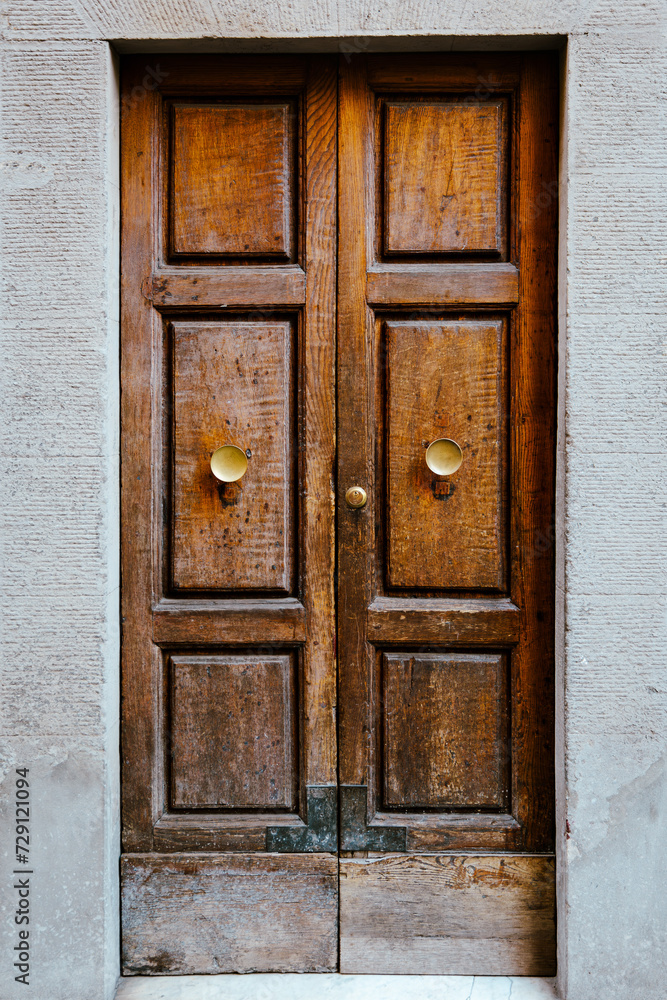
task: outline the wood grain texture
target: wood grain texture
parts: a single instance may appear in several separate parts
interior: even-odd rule
[[[544,198],[545,188],[553,192],[558,186],[558,60],[551,53],[535,53],[522,56],[520,116],[517,127],[518,188],[516,222],[522,295],[513,326],[511,349],[513,364],[511,393],[513,401],[510,442],[511,494],[517,499],[512,512],[511,598],[523,611],[521,640],[513,660],[513,709],[512,728],[515,735],[512,796],[516,804],[514,814],[524,828],[526,849],[552,850],[554,842],[554,617],[555,609],[554,544],[539,544],[544,537],[554,539],[557,335],[556,304],[558,203],[555,197]]]
[[[385,106],[384,152],[384,249],[386,253],[439,253],[457,251],[499,252],[501,248],[501,224],[504,198],[501,189],[502,163],[506,156],[502,133],[502,102],[496,100],[472,105],[450,101],[413,103],[389,101]]]
[[[255,810],[248,812],[238,811],[230,812],[166,811],[160,818],[154,827],[154,851],[173,853],[196,851],[215,852],[253,852],[266,850],[267,828],[279,826],[297,831],[305,829],[306,825],[296,813],[280,813]]]
[[[219,816],[205,816],[204,814],[176,812],[171,814],[165,813],[156,824],[154,828],[154,851],[172,854],[170,853],[197,851],[212,852],[263,852],[266,848],[266,829],[268,824],[275,820],[275,815],[264,813],[243,814],[241,823],[231,823],[229,814],[223,814],[222,823]]]
[[[177,103],[172,107],[171,182],[171,247],[174,255],[201,254],[269,256],[288,259],[292,245],[292,192],[294,182],[291,152],[292,144],[290,124],[295,115],[289,104],[202,105]]]
[[[406,837],[406,849],[411,852],[458,851],[467,851],[474,850],[483,852],[514,851],[521,848],[521,827],[511,815],[502,813],[462,813],[449,813],[446,818],[441,816],[435,822],[431,814],[413,814],[404,820],[407,828]]]
[[[177,589],[216,590],[270,590],[288,592],[293,584],[294,545],[293,473],[294,465],[293,417],[294,401],[292,332],[289,322],[253,322],[189,323],[173,322],[173,470],[172,559],[173,586]],[[210,457],[217,448],[230,443],[248,454],[248,472],[237,482],[222,484],[211,473]]]
[[[224,53],[223,59],[219,54],[196,54],[161,57],[160,65],[167,75],[162,89],[172,94],[193,96],[200,99],[202,92],[209,95],[237,97],[241,95],[268,95],[275,100],[275,93],[299,95],[306,85],[307,61],[296,55],[287,56],[267,54],[257,55]],[[144,75],[146,56],[132,57],[132,62],[140,63]]]
[[[491,84],[494,90],[501,91],[515,89],[520,79],[520,68],[515,57],[504,54],[448,52],[445,59],[441,53],[423,52],[417,55],[407,52],[394,52],[374,55],[368,60],[367,80],[370,87],[375,91],[406,92],[422,94],[452,92],[478,97],[480,83]]]
[[[366,273],[373,243],[373,97],[366,84],[367,58],[362,55],[340,65],[339,94],[339,242],[338,273],[338,588],[339,780],[342,785],[367,785],[369,735],[373,730],[371,673],[374,655],[365,637],[365,611],[373,597],[374,577],[373,549],[375,538],[375,444],[371,421],[373,409],[373,316],[365,298]],[[347,488],[359,484],[368,494],[368,504],[360,510],[349,510],[344,499]]]
[[[512,263],[503,263],[493,264],[375,264],[367,273],[366,297],[369,303],[378,306],[422,306],[431,307],[441,305],[509,305],[518,302],[518,270]]]
[[[341,67],[340,114],[339,483],[341,487],[339,530],[340,780],[368,790],[367,824],[375,830],[400,825],[411,848],[423,850],[550,850],[553,842],[553,774],[541,769],[545,754],[552,753],[547,732],[553,713],[552,615],[528,599],[521,574],[523,558],[541,559],[543,581],[532,592],[552,595],[553,551],[534,542],[550,533],[546,517],[553,494],[553,404],[555,295],[552,274],[555,232],[553,199],[544,197],[554,184],[551,97],[553,63],[545,56],[391,55],[357,56]],[[492,824],[488,813],[453,814],[438,806],[383,809],[382,745],[383,695],[380,667],[384,645],[444,653],[469,644],[485,656],[509,650],[511,702],[511,791]],[[495,97],[506,103],[508,132],[500,142],[500,219],[505,226],[496,251],[474,251],[479,261],[456,270],[450,262],[385,260],[382,163],[382,102],[430,106],[450,96],[468,106],[480,79],[493,77]],[[451,408],[456,420],[493,410],[493,418],[479,423],[472,455],[487,448],[489,481],[471,481],[461,524],[473,536],[478,526],[493,536],[490,560],[462,544],[455,570],[481,564],[486,573],[459,578],[458,599],[477,605],[478,613],[448,606],[440,586],[417,585],[460,544],[454,535],[438,550],[437,519],[409,517],[415,487],[395,490],[393,509],[385,507],[382,486],[391,480],[391,342],[382,332],[393,325],[407,328],[406,344],[417,328],[460,326],[462,353],[469,351],[458,386],[485,373],[493,387],[489,393],[482,377],[474,407],[466,411],[460,397]],[[417,336],[403,379],[406,394],[417,394],[426,369],[443,376],[450,367],[448,353],[426,356]],[[403,522],[402,562],[415,576],[393,579],[387,566],[393,513]],[[350,513],[341,506],[346,487],[361,485],[369,496],[367,507]],[[443,507],[456,502],[457,492],[435,483],[430,499]],[[418,447],[438,436],[457,436],[440,426],[419,435]],[[479,346],[467,334],[476,327],[497,331]],[[492,514],[486,521],[470,508],[486,497]],[[507,604],[504,612],[489,606],[494,591]],[[522,214],[523,190],[532,191],[532,205]],[[537,662],[538,635],[546,654]],[[399,436],[407,421],[393,421]],[[376,656],[368,656],[368,640],[376,647]],[[493,267],[483,254],[500,257]],[[365,601],[365,623],[357,610]],[[527,637],[537,645],[527,654]],[[532,803],[540,800],[540,821]],[[532,381],[539,356],[540,376]],[[537,294],[541,312],[530,303]],[[465,462],[449,483],[465,471]]]
[[[197,850],[212,852],[225,851],[264,851],[289,854],[300,853],[328,853],[336,851],[338,842],[337,827],[337,786],[331,785],[305,785],[305,820],[295,812],[251,810],[246,812],[239,810],[219,812],[207,811],[177,811],[165,812],[156,823],[154,832],[155,850],[168,853]]]
[[[185,975],[236,972],[335,971],[337,956],[337,859],[331,855],[194,854],[160,855],[140,854],[121,857],[123,952],[122,962],[124,975]]]
[[[150,608],[158,586],[153,574],[157,539],[153,517],[153,488],[150,470],[161,466],[162,460],[153,407],[153,388],[161,379],[153,345],[161,339],[159,318],[141,292],[142,282],[154,268],[153,209],[158,200],[155,139],[159,117],[159,94],[153,90],[141,101],[132,104],[130,113],[123,117],[121,136],[121,378],[121,515],[122,723],[121,728],[123,844],[126,850],[149,850],[152,846],[152,826],[162,810],[162,755],[159,737],[161,651],[151,642]],[[145,61],[133,60],[124,65],[123,92],[126,100],[145,75]]]
[[[443,807],[500,808],[506,805],[509,755],[506,668],[501,654],[396,653],[384,653],[382,660],[383,684],[383,795],[385,808]]]
[[[305,105],[305,193],[306,303],[303,316],[303,346],[299,360],[303,382],[303,448],[301,456],[301,523],[303,572],[302,595],[308,622],[303,675],[304,781],[311,786],[337,783],[337,720],[335,582],[336,565],[335,508],[336,417],[337,165],[337,61],[319,54],[309,59]]]
[[[229,265],[222,268],[210,268],[206,270],[199,268],[161,268],[154,273],[146,291],[156,308],[185,308],[189,309],[245,307],[273,307],[302,306],[305,301],[305,273],[299,266],[293,265],[267,267],[255,266],[237,267]]]
[[[501,589],[505,582],[505,465],[503,324],[499,321],[463,321],[459,323],[390,321],[385,324],[386,349],[387,521],[387,584],[392,587],[425,588]],[[439,491],[439,478],[426,466],[425,453],[428,444],[438,438],[454,439],[463,451],[462,466],[446,479],[444,493]]]
[[[296,800],[297,772],[296,665],[292,655],[179,655],[171,657],[171,803],[173,808],[232,808],[237,809],[274,808],[293,809]]]
[[[153,607],[153,642],[164,647],[183,645],[197,646],[203,643],[224,644],[300,644],[306,640],[306,612],[301,602],[294,598],[245,600],[201,600],[164,598]]]
[[[555,918],[554,863],[552,856],[490,855],[390,855],[382,858],[340,859],[340,972],[345,973],[524,976],[550,976],[554,974]]]
[[[158,88],[124,117],[124,227],[123,486],[124,744],[125,843],[134,851],[215,851],[204,879],[196,862],[135,878],[129,891],[131,968],[220,971],[231,968],[331,968],[331,952],[313,957],[306,910],[318,907],[319,888],[305,890],[286,933],[299,938],[294,967],[284,963],[283,875],[271,875],[251,916],[243,913],[236,928],[250,926],[247,951],[239,955],[218,915],[209,921],[207,888],[222,851],[266,851],[267,834],[305,844],[304,794],[314,781],[330,791],[336,779],[333,488],[335,389],[338,393],[340,779],[364,794],[363,822],[380,846],[400,839],[410,852],[477,851],[466,867],[478,872],[481,851],[549,851],[553,842],[553,552],[538,542],[549,534],[553,504],[555,203],[543,201],[556,176],[555,64],[541,55],[392,57],[340,59],[338,371],[334,362],[336,207],[336,61],[321,57],[260,60],[168,58],[169,90]],[[168,494],[171,359],[165,348],[164,326],[244,328],[287,328],[287,309],[302,312],[289,326],[290,418],[294,543],[285,583],[238,601],[197,592],[173,594],[169,573]],[[473,409],[494,414],[467,450],[485,449],[496,435],[496,487],[475,481],[470,503],[482,497],[502,513],[494,583],[478,575],[457,598],[434,594],[445,585],[412,583],[387,591],[387,514],[404,518],[404,563],[433,580],[434,552],[414,550],[408,491],[386,512],[383,489],[392,468],[385,445],[402,422],[391,418],[391,344],[381,336],[382,324],[407,331],[416,355],[404,365],[403,386],[409,395],[426,375],[451,368],[448,352],[424,350],[416,330],[456,330],[468,357],[456,385],[489,376]],[[259,105],[259,97],[298,108],[299,169],[293,171],[300,209],[289,252],[302,266],[262,268],[231,253],[225,273],[213,252],[210,286],[201,260],[188,255],[166,267],[162,228],[166,101]],[[470,251],[498,257],[454,270],[450,264],[395,263],[382,262],[377,120],[385,99],[425,107],[473,92],[481,74],[492,74],[509,108],[508,177],[498,188],[509,203],[501,212],[500,249]],[[453,872],[459,858],[441,862],[450,875],[420,873],[434,858],[406,856],[409,876],[397,878],[398,862],[343,913],[353,921],[342,954],[369,969],[374,961],[425,971],[489,962],[488,971],[551,969],[553,939],[548,928],[553,869],[527,870],[528,859],[486,859],[481,876]],[[210,660],[249,656],[264,661],[288,654],[240,647],[274,642],[305,646],[295,705],[302,730],[293,813],[246,804],[268,793],[260,774],[252,796],[242,800],[248,768],[224,768],[211,756],[203,776],[194,773],[204,755],[195,745],[222,704],[221,686],[198,699],[202,673],[192,672],[180,724],[193,733],[185,783],[198,790],[189,803],[168,810],[169,710],[163,656],[173,643],[172,655]],[[473,782],[457,773],[459,804],[451,805],[441,754],[447,718],[467,713],[469,723],[457,733],[456,753],[481,734],[491,747],[498,715],[470,683],[457,690],[469,703],[447,702],[456,681],[434,663],[509,659],[512,755],[510,795],[480,750]],[[406,688],[399,667],[383,692],[381,657],[403,662],[411,649],[426,663],[424,678]],[[238,805],[214,814],[196,804],[231,775]],[[256,706],[255,736],[272,735],[285,715],[280,699]],[[203,424],[195,411],[214,379],[191,366],[191,440]],[[213,946],[178,938],[178,907],[196,919]],[[395,779],[382,809],[383,725],[390,736]],[[356,483],[368,491],[368,507],[353,512],[343,505],[345,489]],[[435,235],[431,254],[468,252],[439,248],[432,218],[418,221]],[[402,714],[384,724],[387,691]],[[146,63],[138,61],[124,82],[130,93]],[[486,523],[468,512],[463,519],[471,530]],[[258,967],[254,941],[269,941]],[[212,311],[231,306],[239,312],[230,319]],[[288,308],[275,318],[260,315],[265,308]],[[423,519],[424,533],[433,533],[433,518]],[[485,804],[466,805],[477,793]]]
[[[293,806],[306,814],[308,773],[328,787],[336,776],[335,707],[336,702],[333,609],[334,552],[332,471],[335,442],[336,59],[325,57],[164,56],[160,63],[163,79],[143,102],[134,101],[132,91],[145,77],[145,57],[124,60],[123,92],[127,113],[123,117],[123,458],[123,708],[123,762],[125,843],[132,850],[266,850],[266,827],[307,829],[297,813],[248,811],[245,807],[214,813],[187,807],[169,811],[169,711],[167,653],[221,656],[221,645],[234,655],[267,655],[272,656],[284,646],[306,645],[299,659],[298,699],[293,708],[299,719],[299,790]],[[277,592],[261,587],[250,597],[240,559],[237,572],[227,573],[227,594],[221,586],[220,561],[212,557],[214,595],[191,586],[174,593],[172,574],[171,491],[174,358],[170,350],[170,325],[222,327],[226,348],[231,348],[230,327],[241,324],[254,351],[263,325],[284,333],[286,312],[291,313],[289,328],[289,426],[282,420],[291,494],[289,566]],[[289,180],[292,202],[289,258],[296,262],[259,266],[264,254],[217,253],[225,246],[215,243],[210,253],[170,255],[170,122],[173,103],[186,107],[288,106],[295,155]],[[210,336],[204,365],[190,367],[190,403],[182,410],[194,448],[203,425],[202,411],[219,420],[207,403],[218,391],[215,335]],[[252,397],[263,420],[270,397],[250,370]],[[280,506],[285,484],[269,482],[265,504]],[[185,499],[193,510],[202,501],[185,474]],[[267,187],[261,210],[264,219],[276,218]],[[240,525],[250,546],[260,541],[251,536],[246,505]],[[270,573],[279,566],[264,543],[261,554]],[[202,583],[192,551],[188,545],[192,584]],[[198,232],[197,204],[191,206],[193,231]],[[238,311],[231,320],[218,311],[231,306]],[[192,714],[207,708],[191,701]],[[208,163],[217,171],[215,147]],[[267,317],[266,309],[283,311]]]
[[[367,625],[369,640],[378,646],[387,643],[440,643],[470,645],[516,645],[520,635],[520,610],[507,599],[494,599],[375,597],[367,612]]]

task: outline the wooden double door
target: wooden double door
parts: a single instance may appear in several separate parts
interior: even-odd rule
[[[393,54],[384,55],[131,57],[123,69],[122,174],[123,963],[126,975],[265,971],[548,975],[554,972],[553,559],[557,100],[557,65],[551,55]]]

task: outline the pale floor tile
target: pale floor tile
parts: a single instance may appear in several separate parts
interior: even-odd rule
[[[115,1000],[556,1000],[555,980],[523,977],[407,976],[312,974],[249,974],[233,975],[167,977],[129,977],[121,980]]]

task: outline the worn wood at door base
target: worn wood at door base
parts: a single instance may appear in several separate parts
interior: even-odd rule
[[[388,855],[377,857],[340,859],[340,971],[346,973],[473,975],[523,975],[546,976],[554,975],[555,919],[554,858],[547,856],[494,855]]]
[[[153,855],[149,854],[124,855],[121,860],[123,951],[123,975],[183,975],[240,972],[299,971],[320,972],[335,971],[337,959],[337,861],[334,855],[208,854]]]

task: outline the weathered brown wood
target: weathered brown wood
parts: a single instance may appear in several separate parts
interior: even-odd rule
[[[164,813],[154,827],[154,849],[159,852],[174,853],[196,850],[210,852],[229,851],[244,852],[265,851],[267,844],[267,828],[279,826],[287,830],[299,831],[305,829],[305,823],[295,814],[279,814],[259,811],[245,812],[240,811],[220,813],[210,812],[190,812],[177,811]]]
[[[458,807],[498,809],[508,804],[508,714],[506,664],[501,654],[479,653],[427,653],[391,652],[382,656],[383,690],[383,799],[385,808]]]
[[[337,860],[334,855],[200,854],[161,855],[138,854],[121,857],[123,952],[124,975],[196,974],[299,971],[320,972],[335,971],[337,956]]]
[[[304,780],[307,785],[337,784],[336,714],[337,710],[336,671],[335,562],[336,353],[337,153],[337,61],[317,55],[309,59],[305,107],[305,190],[306,302],[303,319],[303,342],[299,362],[302,371],[304,442],[301,458],[302,494],[301,522],[303,578],[302,595],[308,622],[303,671]]]
[[[171,224],[171,250],[174,255],[208,254],[289,258],[294,244],[293,213],[294,166],[292,161],[294,108],[285,102],[273,105],[261,103],[253,104],[207,105],[174,103],[172,107],[170,220]]]
[[[302,306],[305,301],[305,273],[299,266],[269,267],[258,266],[191,269],[161,268],[154,273],[146,291],[154,306],[167,309],[180,308],[188,309],[253,307],[272,308]]]
[[[503,100],[472,103],[450,100],[434,102],[387,101],[384,107],[384,247],[385,253],[439,253],[457,251],[501,252],[502,230],[505,199],[501,185],[503,161],[507,160]]]
[[[368,735],[372,731],[371,676],[373,653],[365,637],[364,620],[366,609],[373,596],[373,548],[375,533],[374,437],[371,422],[373,393],[372,372],[372,343],[373,317],[365,298],[367,263],[370,263],[373,234],[373,192],[369,183],[372,177],[373,98],[366,84],[366,56],[354,56],[349,63],[340,64],[339,99],[339,164],[338,347],[338,610],[339,780],[342,785],[367,785]],[[344,499],[347,488],[358,484],[368,493],[368,504],[360,510],[349,510]]]
[[[406,849],[411,852],[456,851],[514,851],[521,848],[521,827],[512,816],[500,813],[494,814],[451,814],[445,819],[440,819],[436,822],[430,817],[427,825],[424,818],[414,814],[405,819],[407,829],[406,838]]]
[[[354,57],[341,67],[340,108],[339,450],[340,518],[339,575],[340,779],[368,799],[363,820],[379,844],[384,830],[400,827],[411,850],[550,850],[553,842],[553,775],[542,769],[543,754],[552,754],[549,739],[539,745],[552,719],[552,613],[526,599],[525,582],[515,580],[529,551],[522,539],[531,535],[544,577],[533,591],[552,601],[553,560],[548,513],[553,495],[553,402],[555,297],[549,262],[544,274],[533,271],[554,249],[552,134],[543,128],[551,113],[538,108],[540,87],[547,108],[554,64],[549,56],[391,56]],[[420,786],[416,778],[433,760],[416,760],[443,736],[443,711],[455,680],[421,700],[422,717],[410,699],[417,695],[413,684],[389,706],[381,680],[383,660],[452,658],[469,646],[498,663],[503,649],[508,664],[507,687],[493,710],[464,730],[478,735],[505,711],[504,737],[489,740],[492,754],[464,793],[488,796],[480,811],[464,813],[473,806],[445,804],[444,769],[436,765]],[[456,104],[471,124],[480,108],[508,111],[492,156],[487,136],[471,133],[471,147],[481,141],[488,161],[479,185],[496,199],[492,205],[472,207],[474,237],[457,247],[455,229],[437,228],[431,203],[441,169],[416,171],[403,131],[430,153],[447,146],[442,104]],[[410,445],[415,436],[423,459],[424,441],[461,435],[465,461],[449,479],[435,477],[432,495],[424,496]],[[394,104],[414,118],[442,116],[432,131],[397,126]],[[433,511],[462,501],[455,530],[443,542],[443,523]],[[367,505],[353,512],[342,507],[346,488],[358,484],[368,493]],[[419,332],[460,329],[457,353]],[[435,262],[432,255],[471,254],[464,266]],[[464,496],[457,488],[466,472],[466,456],[477,461]],[[535,192],[543,191],[522,215],[524,186]],[[454,386],[443,406],[434,401],[443,385]],[[383,736],[397,775],[392,788]],[[531,799],[543,803],[539,825]],[[424,748],[410,734],[425,730]],[[392,912],[392,890],[386,889],[385,906]],[[547,202],[547,221],[534,221]],[[445,588],[455,589],[459,599],[443,597]],[[530,303],[536,294],[542,306],[539,314]],[[538,662],[539,635],[546,655]],[[420,418],[435,426],[422,430]],[[357,609],[365,603],[365,623]]]
[[[335,669],[333,615],[333,508],[336,197],[336,60],[326,57],[164,57],[160,57],[160,81],[146,101],[136,102],[131,93],[145,75],[145,58],[128,59],[123,66],[124,123],[123,364],[124,698],[132,716],[124,718],[125,843],[133,850],[267,850],[267,831],[284,852],[291,828],[304,851],[316,851],[335,834]],[[299,785],[264,809],[261,798],[272,799],[271,776],[244,769],[242,749],[232,769],[199,743],[219,739],[223,725],[214,717],[239,684],[202,676],[192,662],[224,660],[220,647],[252,661],[288,657],[291,664],[289,720],[292,764]],[[242,329],[247,353],[260,354],[269,330],[275,342],[246,380],[269,453],[264,473],[253,485],[253,504],[264,490],[258,518],[245,513],[239,525],[245,550],[256,548],[260,559],[231,562],[217,558],[219,518],[208,507],[212,483],[200,450],[203,437],[210,452],[233,419],[215,409],[220,397],[232,396],[237,416],[243,409],[235,354],[227,356]],[[274,744],[270,726],[286,713],[285,699],[267,697],[255,710],[255,736]],[[238,243],[242,227],[228,224],[224,215],[237,209],[262,216],[255,246]],[[258,171],[261,148],[267,153],[269,171],[232,199],[228,172]],[[190,663],[189,683],[172,685],[168,655]],[[170,207],[177,213],[175,256],[170,241]],[[296,263],[256,266],[265,256],[272,261],[287,257]],[[289,537],[280,515],[288,498]],[[171,809],[171,778],[181,785]],[[251,445],[248,476],[260,451]],[[171,533],[174,520],[192,531]],[[261,381],[273,371],[271,390]],[[283,476],[273,475],[282,456]],[[172,144],[174,121],[181,138]],[[285,765],[280,782],[291,782]],[[326,830],[326,808],[333,816]]]
[[[294,809],[297,791],[296,720],[296,666],[293,654],[272,655],[247,653],[243,655],[178,655],[170,657],[171,723],[170,753],[171,761],[171,804],[173,808]]]
[[[558,62],[554,53],[529,53],[522,56],[521,96],[517,126],[517,200],[515,224],[522,296],[512,328],[511,348],[513,409],[510,420],[511,495],[516,498],[512,512],[511,598],[522,610],[522,636],[513,659],[513,708],[512,727],[516,737],[513,761],[513,788],[514,814],[524,827],[526,849],[551,850],[554,842],[554,541],[556,394],[556,325],[558,128]]]
[[[197,600],[164,598],[153,607],[153,642],[161,646],[215,644],[290,644],[303,643],[306,638],[306,610],[296,598],[272,600]]]
[[[518,270],[512,263],[503,263],[493,264],[376,264],[367,272],[366,295],[370,305],[383,306],[500,305],[514,305],[518,300]]]
[[[368,84],[374,91],[385,92],[435,93],[439,96],[444,92],[457,92],[466,96],[473,104],[497,92],[502,93],[516,88],[520,78],[520,56],[489,53],[448,52],[446,56],[437,52],[405,53],[393,52],[374,55],[368,60]]]
[[[149,238],[158,191],[155,164],[155,136],[158,125],[159,101],[157,90],[144,91],[142,101],[130,102],[133,87],[141,87],[146,65],[144,60],[130,60],[123,66],[123,91],[128,111],[123,117],[121,129],[121,386],[121,536],[122,696],[123,710],[121,731],[123,844],[127,851],[151,850],[153,824],[162,810],[163,756],[160,745],[159,724],[161,705],[160,677],[161,651],[151,643],[150,607],[157,589],[153,574],[157,534],[154,523],[151,469],[162,467],[161,443],[154,424],[153,387],[160,384],[159,362],[153,344],[161,342],[160,320],[142,293],[142,282],[154,270],[153,241]]]
[[[387,585],[406,588],[502,589],[505,581],[505,420],[504,325],[499,321],[463,321],[456,323],[426,321],[386,322],[387,548]],[[443,481],[426,466],[427,445],[440,437],[455,440],[462,452],[462,466]]]
[[[367,625],[369,641],[377,645],[396,643],[418,644],[426,642],[469,645],[513,645],[518,642],[520,633],[520,610],[506,598],[483,599],[376,597],[367,610]]]
[[[555,918],[554,863],[553,857],[517,855],[404,855],[340,860],[340,972],[350,974],[518,975],[549,976],[555,974]]]
[[[228,821],[205,825],[200,819],[199,824],[191,827],[184,822],[191,818],[178,813],[171,819],[165,813],[154,827],[154,851],[168,853],[196,851],[215,852],[260,852],[266,850],[266,827],[273,820],[270,814],[259,814],[245,815],[243,826],[236,828]]]
[[[265,850],[276,853],[329,853],[337,849],[337,789],[334,784],[324,785],[306,785],[304,820],[298,814],[281,811],[271,813],[254,810],[244,812],[239,810],[220,812],[205,811],[185,813],[181,811],[165,812],[155,826],[155,850],[169,852],[185,850],[219,851]]]
[[[281,95],[299,95],[305,87],[308,61],[300,56],[228,54],[206,54],[198,53],[193,55],[160,55],[154,72],[160,79],[160,90],[167,95],[175,96],[190,95],[200,99],[203,91],[206,95],[220,94],[237,97],[245,95],[254,96],[263,94],[274,98],[277,93]],[[131,57],[127,62],[138,63],[138,77],[145,75],[146,56]],[[154,85],[154,79],[148,76],[149,85]]]
[[[410,852],[475,851],[487,853],[491,851],[515,851],[522,848],[521,826],[511,814],[500,811],[493,812],[456,810],[448,811],[424,810],[418,811],[381,809],[374,812],[372,819],[373,828],[387,833],[398,827],[405,833],[405,850]],[[369,856],[380,850],[369,847]]]
[[[161,851],[124,861],[130,972],[334,968],[335,864],[318,884],[318,863],[335,845],[337,773],[342,781],[341,814],[353,850],[408,850],[403,859],[343,859],[346,970],[550,974],[553,960],[553,859],[490,853],[550,851],[553,843],[553,506],[556,98],[556,63],[551,55],[397,54],[340,59],[340,92],[336,94],[336,60],[325,57],[161,57],[159,86],[140,102],[130,100],[145,71],[145,60],[129,60],[124,68],[123,173],[123,721],[124,843],[132,852]],[[246,351],[257,352],[271,329],[270,391],[250,372],[251,396],[265,440],[277,433],[283,471],[253,484],[252,495],[266,492],[260,515],[240,524],[242,546],[261,552],[253,568],[238,547],[232,563],[216,557],[217,529],[199,448],[218,428],[217,397],[227,394],[241,413],[240,377],[224,380],[239,329]],[[454,437],[464,448],[462,469],[425,487],[412,463],[416,435],[419,455],[435,436]],[[334,401],[338,391],[338,567],[334,566]],[[352,484],[367,490],[367,506],[352,511],[343,499]],[[181,930],[186,914],[207,930],[204,948]],[[335,664],[339,652],[340,758],[337,772]],[[260,887],[251,914],[239,885]],[[338,631],[332,613],[335,574],[339,588]],[[339,298],[337,371],[335,362],[336,280]],[[456,525],[438,518],[446,508],[457,513]],[[267,559],[277,540],[284,560]],[[282,859],[304,851],[292,869]],[[286,902],[290,877],[299,893]]]
[[[175,589],[216,590],[270,590],[289,592],[293,586],[294,540],[294,477],[293,420],[294,416],[293,337],[289,322],[177,322],[171,324],[173,343],[173,465],[172,578]],[[210,460],[217,447],[234,444],[248,456],[247,472],[237,482],[221,483],[211,472]]]

